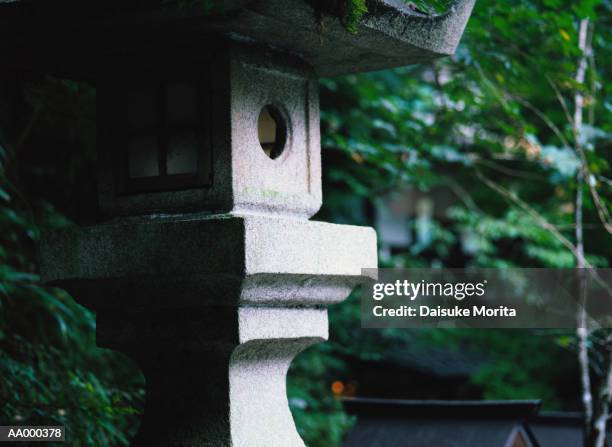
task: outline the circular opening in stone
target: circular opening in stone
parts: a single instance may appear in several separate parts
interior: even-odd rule
[[[260,145],[268,157],[275,159],[281,155],[285,147],[287,136],[287,128],[282,115],[277,108],[271,105],[266,105],[261,109],[258,119],[258,133]]]

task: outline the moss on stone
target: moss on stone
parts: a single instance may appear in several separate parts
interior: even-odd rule
[[[367,13],[368,9],[366,4],[366,0],[344,0],[345,5],[344,6],[343,21],[346,28],[350,33],[357,34],[357,28],[363,17]]]
[[[334,15],[341,19],[347,31],[353,34],[357,33],[358,27],[368,10],[367,4],[369,0],[305,0],[312,5],[319,15],[325,14]],[[404,0],[407,5],[420,12],[427,13],[431,13],[442,12],[448,4],[450,0],[413,0],[415,1]],[[198,5],[210,13],[217,12],[222,12],[224,8],[224,4],[222,0],[162,0],[166,2],[175,1],[181,7],[186,7]]]

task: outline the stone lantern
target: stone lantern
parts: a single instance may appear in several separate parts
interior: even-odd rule
[[[376,238],[373,229],[309,221],[322,204],[317,77],[381,69],[422,62],[454,52],[475,0],[456,1],[444,15],[427,16],[407,7],[401,0],[372,0],[356,35],[348,32],[336,15],[314,10],[310,3],[302,0],[232,0],[214,13],[195,8],[162,10],[155,1],[116,6],[103,2],[13,2],[0,6],[0,34],[11,37],[11,45],[2,44],[4,63],[94,81],[97,88],[99,224],[51,232],[41,242],[41,271],[46,283],[67,289],[78,302],[97,312],[97,345],[124,352],[137,361],[146,377],[146,409],[134,446],[303,446],[289,411],[286,394],[286,372],[293,358],[305,347],[328,338],[327,306],[342,301],[360,280],[363,268],[376,267]]]

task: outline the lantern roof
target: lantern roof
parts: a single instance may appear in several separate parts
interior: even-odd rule
[[[421,13],[404,0],[367,0],[368,11],[356,28],[356,33],[350,33],[338,15],[326,10],[332,2],[317,0],[225,0],[212,11],[202,7],[181,7],[174,3],[146,0],[132,2],[55,0],[0,0],[0,47],[3,52],[4,63],[17,64],[31,66],[46,60],[50,63],[83,61],[88,57],[94,59],[100,52],[144,46],[154,47],[156,43],[184,45],[206,45],[208,36],[215,34],[296,54],[310,64],[321,77],[384,69],[424,62],[451,54],[455,51],[476,0],[453,0],[445,13],[432,15]],[[323,4],[321,11],[312,4]]]

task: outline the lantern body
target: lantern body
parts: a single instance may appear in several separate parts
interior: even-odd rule
[[[262,211],[309,218],[319,209],[321,202],[319,112],[316,78],[311,68],[294,57],[271,50],[256,49],[227,41],[219,41],[207,54],[190,54],[160,56],[128,55],[107,65],[113,68],[102,74],[98,88],[99,202],[102,213],[109,216],[175,212],[245,213]],[[155,70],[160,59],[166,61],[167,69]]]

